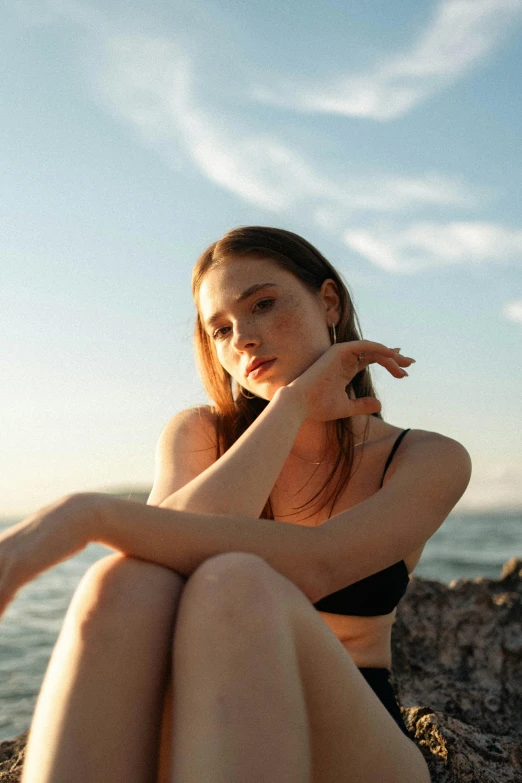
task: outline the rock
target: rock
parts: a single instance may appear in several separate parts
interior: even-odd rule
[[[0,743],[0,779],[1,783],[19,783],[21,777],[22,767],[28,733],[27,731],[12,740],[4,741]]]
[[[504,566],[500,579],[455,580],[446,586],[436,581],[412,578],[404,599],[399,606],[392,636],[393,662],[393,681],[407,726],[427,761],[434,783],[522,783],[522,561],[512,557]]]
[[[438,581],[412,577],[406,596],[399,605],[392,635],[393,663],[393,683],[401,703],[403,716],[411,734],[427,761],[433,783],[522,783],[522,561],[512,557],[504,566],[500,579],[455,580],[447,586]],[[19,783],[27,732],[13,740],[0,743],[0,783]]]

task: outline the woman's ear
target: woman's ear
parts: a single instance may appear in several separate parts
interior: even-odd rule
[[[323,303],[328,319],[328,326],[337,325],[341,316],[340,305],[340,297],[338,291],[337,285],[333,279],[327,279],[322,283],[319,295]]]

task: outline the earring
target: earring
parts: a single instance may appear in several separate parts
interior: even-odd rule
[[[332,324],[331,329],[332,327],[332,344],[336,344],[337,341],[336,334],[335,324]]]
[[[244,398],[249,399],[253,399],[257,396],[256,395],[252,394],[251,395],[246,393],[242,386],[239,386],[239,392]]]

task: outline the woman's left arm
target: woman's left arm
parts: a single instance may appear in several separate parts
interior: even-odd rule
[[[309,527],[241,516],[222,516],[194,513],[144,505],[96,493],[82,493],[61,499],[0,534],[0,615],[19,588],[47,569],[78,552],[90,542],[98,542],[126,555],[157,563],[188,577],[206,558],[228,552],[246,552],[256,554],[299,587],[312,602],[398,561],[420,546],[436,531],[465,490],[470,477],[470,459],[465,449],[456,441],[431,433],[415,439],[393,462],[387,482],[381,490],[355,507],[339,514],[318,527]]]
[[[98,493],[80,493],[65,497],[42,509],[16,525],[0,533],[0,616],[19,589],[44,571],[79,552],[90,542],[101,543],[125,555],[163,565],[187,577],[205,560],[215,555],[230,552],[245,552],[259,555],[276,570],[296,584],[312,601],[318,600],[322,585],[316,582],[317,528],[283,524],[277,521],[237,516],[199,514],[146,505]]]
[[[316,567],[317,581],[322,584],[323,597],[396,563],[421,547],[436,532],[465,491],[471,475],[471,461],[467,450],[455,440],[432,432],[413,431],[396,456],[386,474],[385,484],[380,490],[356,506],[333,517],[318,528],[318,546]]]
[[[161,564],[188,576],[206,559],[214,555],[236,551],[257,554],[280,573],[290,579],[314,602],[326,595],[393,564],[424,544],[439,527],[462,495],[469,481],[471,466],[469,455],[461,444],[447,437],[430,432],[414,431],[410,443],[396,455],[387,473],[383,488],[356,506],[315,527],[287,524],[274,520],[254,519],[241,515],[227,516],[193,513],[137,504],[101,495],[97,513],[91,517],[88,538],[129,555]]]

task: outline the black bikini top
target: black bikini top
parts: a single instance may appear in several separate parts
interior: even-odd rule
[[[409,582],[409,576],[406,563],[402,560],[384,569],[320,599],[314,606],[318,611],[343,615],[366,616],[376,616],[385,615],[392,612],[405,593]],[[382,487],[385,474],[401,441],[410,429],[405,429],[398,436],[393,446],[386,462],[380,485]]]

